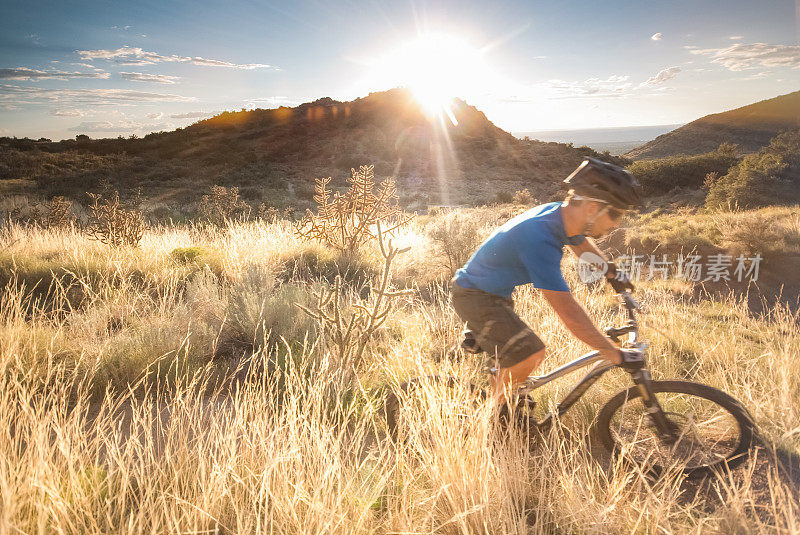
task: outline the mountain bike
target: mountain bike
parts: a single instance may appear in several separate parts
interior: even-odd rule
[[[605,328],[605,333],[616,343],[627,349],[622,364],[616,365],[602,359],[597,351],[590,352],[542,376],[531,376],[516,390],[516,403],[511,413],[519,417],[518,422],[541,433],[558,421],[604,374],[618,367],[630,375],[634,385],[616,394],[601,408],[596,421],[596,429],[601,443],[609,452],[641,467],[650,474],[658,474],[667,469],[680,470],[688,476],[695,477],[734,467],[746,459],[756,440],[756,426],[751,416],[742,404],[727,393],[707,385],[681,380],[652,380],[645,357],[648,343],[639,339],[639,328],[636,313],[640,308],[629,290],[617,291],[627,319],[622,326]],[[414,425],[408,411],[414,410],[414,398],[426,390],[423,385],[435,385],[441,390],[437,393],[439,408],[469,418],[470,409],[489,400],[489,393],[476,385],[463,382],[454,377],[428,376],[410,380],[388,394],[385,401],[385,413],[390,434],[395,440],[402,440],[406,425]],[[550,382],[592,365],[589,371],[555,407],[540,420],[533,419],[531,408],[536,404],[530,394]]]

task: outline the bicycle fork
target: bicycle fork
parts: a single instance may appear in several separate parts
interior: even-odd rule
[[[648,369],[639,369],[631,373],[632,380],[637,387],[640,393],[642,402],[649,417],[660,434],[660,439],[669,443],[674,443],[678,438],[674,424],[667,418],[661,405],[652,390],[652,379]]]

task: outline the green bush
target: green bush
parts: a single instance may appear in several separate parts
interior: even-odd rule
[[[492,204],[508,204],[514,202],[514,194],[508,191],[500,191],[495,194],[492,200]]]
[[[776,181],[787,167],[782,158],[774,154],[763,154],[759,153],[746,156],[739,165],[723,176],[709,175],[706,184],[708,190],[706,205],[710,207],[718,207],[734,205],[744,208],[770,204],[775,200],[769,197]]]
[[[792,202],[800,198],[800,141],[800,130],[783,133],[772,140],[769,145],[757,153],[748,155],[737,165],[724,174],[708,174],[705,184],[707,189],[706,206],[710,208],[737,207],[748,208],[780,203],[786,201]]]
[[[735,153],[736,147],[730,144],[722,144],[716,151],[693,156],[685,156],[681,155],[665,158],[649,160],[639,160],[628,166],[628,170],[639,179],[645,194],[649,195],[666,193],[675,188],[680,187],[699,188],[703,186],[706,176],[711,173],[725,174],[731,166],[737,163],[738,159]]]
[[[208,252],[205,248],[197,246],[192,246],[183,248],[179,247],[174,249],[170,252],[170,257],[177,262],[185,264],[189,264],[195,262],[202,256],[207,255]]]

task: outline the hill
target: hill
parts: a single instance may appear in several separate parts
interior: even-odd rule
[[[755,152],[768,145],[770,140],[783,130],[800,128],[800,90],[732,110],[703,117],[665,134],[623,155],[631,159],[644,159],[661,158],[680,154],[693,155],[714,151],[721,143],[736,143],[743,152]]]
[[[429,119],[410,93],[400,88],[345,102],[324,98],[294,107],[227,112],[176,131],[149,134],[141,139],[90,139],[85,136],[53,143],[6,138],[0,145],[0,193],[37,193],[45,196],[64,195],[77,198],[107,182],[126,193],[139,189],[152,200],[190,214],[200,195],[214,184],[238,186],[245,200],[279,206],[301,206],[312,199],[314,177],[333,176],[333,185],[344,185],[352,167],[374,163],[376,177],[395,176],[404,201],[421,205],[486,202],[500,192],[513,194],[516,189],[529,188],[538,198],[546,198],[559,188],[559,181],[575,167],[585,154],[598,155],[587,147],[574,148],[563,144],[521,140],[495,126],[482,112],[462,101],[453,101],[452,120],[446,116]]]

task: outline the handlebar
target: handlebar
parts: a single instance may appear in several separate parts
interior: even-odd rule
[[[609,327],[605,329],[605,334],[617,343],[619,343],[619,337],[626,334],[628,335],[627,345],[634,346],[638,343],[638,322],[634,312],[640,309],[640,305],[632,296],[630,290],[627,289],[617,292],[621,300],[621,306],[625,308],[626,321],[625,325],[621,327]],[[612,280],[608,281],[616,288]],[[628,283],[631,288],[633,287]]]

